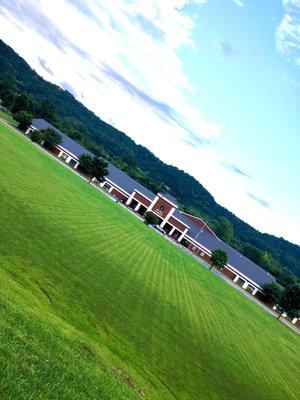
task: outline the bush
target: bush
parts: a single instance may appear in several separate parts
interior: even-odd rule
[[[157,225],[159,223],[159,219],[158,218],[155,214],[150,211],[148,211],[144,214],[145,222],[148,225]]]
[[[41,143],[44,139],[44,133],[42,131],[36,130],[32,132],[30,136],[31,140],[34,142],[41,144]]]
[[[14,115],[14,119],[19,123],[18,128],[24,131],[31,125],[32,121],[32,115],[26,111],[19,111]]]

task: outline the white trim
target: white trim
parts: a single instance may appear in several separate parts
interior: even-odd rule
[[[127,205],[131,205],[130,204],[134,197],[135,191],[135,189],[131,194],[127,200],[125,204]]]
[[[178,205],[174,203],[170,200],[168,198],[164,197],[164,195],[160,193],[158,193],[157,196],[162,198],[167,202],[173,206],[177,209],[178,207]]]
[[[176,219],[176,220],[186,227],[190,229],[190,226],[189,226],[173,215],[172,214],[172,218]]]
[[[233,282],[235,282],[236,283],[240,277],[241,276],[237,275],[236,276],[233,280]]]
[[[175,210],[175,207],[172,207],[171,209],[163,220],[160,225],[161,228],[163,228],[163,226],[167,223],[169,218],[171,217]]]
[[[134,209],[134,211],[136,211],[137,212],[140,208],[142,204],[143,203],[139,202],[138,203]]]
[[[172,235],[176,229],[176,227],[172,225],[172,229],[170,231],[168,235],[171,236],[172,236]]]
[[[79,158],[74,154],[67,149],[60,145],[56,146],[54,146],[60,150],[63,150],[63,152],[67,153],[68,156],[70,156],[76,160],[74,161],[79,161]]]
[[[182,242],[181,241],[185,236],[188,231],[188,228],[185,229],[185,230],[178,239],[178,242]]]
[[[138,190],[136,189],[134,189],[134,192],[138,193],[146,199],[150,201],[151,202],[153,201]]]
[[[242,286],[243,289],[247,289],[247,288],[249,284],[248,280],[247,282],[246,280]]]
[[[159,198],[157,194],[156,196],[148,207],[147,210],[148,211],[152,211],[152,209],[156,202]]]
[[[130,196],[130,193],[126,192],[126,191],[116,184],[111,180],[109,178],[105,177],[105,180],[115,187],[116,188],[125,194],[129,196]]]

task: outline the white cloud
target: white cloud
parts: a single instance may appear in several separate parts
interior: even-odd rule
[[[240,7],[244,6],[244,1],[242,0],[233,0],[233,1],[236,5]]]
[[[296,65],[299,66],[300,64],[300,0],[283,0],[284,12],[283,18],[277,28],[275,37],[276,41],[276,46],[279,52],[284,55]]]
[[[192,174],[215,196],[216,200],[259,229],[280,235],[286,232],[291,240],[298,240],[298,230],[279,217],[274,208],[264,208],[248,196],[249,191],[263,198],[266,194],[257,192],[253,182],[241,174],[230,171],[214,151],[214,146],[202,146],[203,141],[212,141],[222,133],[221,124],[209,120],[197,109],[188,102],[188,95],[196,91],[189,81],[177,52],[184,46],[196,48],[193,38],[194,19],[185,13],[185,7],[191,0],[162,1],[158,0],[136,0],[129,2],[122,0],[99,1],[73,0],[59,0],[52,2],[45,0],[0,0],[0,37],[10,45],[44,78],[62,86],[75,93],[76,98],[102,118],[125,132],[137,142],[147,147],[163,160]],[[203,0],[196,0],[195,4],[205,4]]]

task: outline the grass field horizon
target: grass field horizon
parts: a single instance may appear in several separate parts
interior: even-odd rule
[[[0,122],[0,217],[0,325],[0,399],[177,399],[268,400],[297,399],[299,391],[299,336],[266,312],[132,216],[125,210],[38,148],[14,133]]]

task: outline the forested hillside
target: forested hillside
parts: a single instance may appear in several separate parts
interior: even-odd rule
[[[64,131],[95,153],[103,156],[110,160],[153,191],[168,191],[178,199],[182,208],[202,217],[215,228],[221,232],[222,224],[225,220],[232,233],[227,237],[223,236],[230,244],[277,277],[279,282],[285,285],[295,280],[294,274],[300,277],[300,247],[283,239],[259,232],[226,209],[218,204],[207,190],[193,177],[173,166],[165,164],[143,146],[138,145],[125,134],[103,121],[79,102],[68,92],[44,80],[20,57],[0,39],[0,97],[6,107],[13,113],[25,109],[35,117],[44,118]]]

